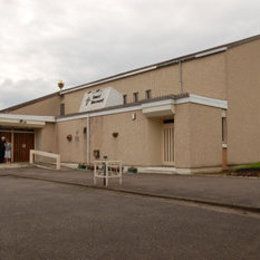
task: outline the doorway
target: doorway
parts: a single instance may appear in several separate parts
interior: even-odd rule
[[[163,164],[166,165],[173,166],[174,164],[174,124],[172,123],[168,124],[164,124],[163,129],[163,137],[162,135],[163,146],[162,150],[163,156]]]
[[[34,149],[34,132],[30,132],[13,130],[0,130],[0,136],[4,136],[11,142],[12,146],[12,162],[29,162],[30,150],[30,149]]]
[[[15,162],[29,162],[30,149],[34,149],[34,134],[32,133],[14,133],[13,149],[14,161]]]

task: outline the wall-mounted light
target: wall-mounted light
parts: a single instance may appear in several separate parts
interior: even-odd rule
[[[94,150],[93,153],[93,155],[95,159],[99,159],[100,157],[100,150]]]
[[[72,140],[72,135],[70,134],[68,135],[66,136],[68,137],[66,137],[69,142],[73,141]]]
[[[118,132],[113,132],[112,135],[114,138],[117,138],[119,134]]]

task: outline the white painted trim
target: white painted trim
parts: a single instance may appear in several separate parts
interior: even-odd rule
[[[16,120],[12,119],[14,120],[1,119],[0,117],[0,125],[12,127],[10,126],[17,126],[22,128],[26,128],[30,127],[35,128],[41,128],[45,126],[47,124],[44,122],[40,121],[36,121]]]
[[[215,107],[219,108],[226,109],[228,108],[228,104],[226,100],[217,99],[213,98],[206,97],[193,94],[189,94],[191,95],[188,97],[182,98],[175,100],[175,104],[180,104],[191,103],[203,105]]]
[[[35,132],[33,131],[20,130],[10,129],[8,131],[8,127],[7,129],[4,129],[0,128],[1,133],[2,132],[13,133],[11,132],[16,133],[22,133],[35,134]]]
[[[63,90],[59,93],[64,94],[80,90],[85,88],[89,88],[90,87],[95,86],[106,83],[111,82],[111,81],[127,77],[131,76],[145,72],[153,70],[157,68],[157,66],[151,66],[146,68],[145,68],[130,72],[127,72],[121,75],[111,77],[107,79],[101,80],[98,81],[94,83],[90,83],[85,85],[65,90]]]
[[[59,118],[55,121],[59,122],[62,122],[79,119],[90,117],[94,117],[99,116],[109,115],[128,112],[139,110],[141,110],[142,107],[139,103],[138,105],[129,107],[114,109],[103,111],[97,112],[93,112],[85,114],[71,116],[63,118]]]
[[[227,109],[227,101],[218,99],[205,97],[197,95],[190,94],[190,96],[177,99],[177,100],[170,98],[166,100],[156,101],[148,103],[142,104],[138,104],[133,106],[114,109],[97,112],[92,112],[81,114],[74,115],[62,118],[57,118],[56,121],[59,122],[64,122],[72,120],[82,119],[83,118],[101,116],[117,114],[122,113],[130,112],[138,110],[142,110],[144,108],[150,108],[158,106],[173,104],[177,105],[180,104],[191,103],[209,106],[225,109]]]
[[[44,116],[26,115],[16,114],[0,113],[0,119],[15,120],[35,121],[42,122],[54,122],[56,121],[54,116]]]
[[[223,52],[227,50],[227,47],[222,47],[220,48],[211,50],[199,53],[195,55],[195,58],[198,58],[206,56],[213,54],[220,53],[218,52]]]
[[[222,148],[227,148],[227,144],[223,143],[222,146]]]

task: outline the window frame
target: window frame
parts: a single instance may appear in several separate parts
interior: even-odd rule
[[[147,99],[151,99],[152,97],[152,93],[151,89],[147,89],[145,92],[145,98]]]
[[[123,103],[124,105],[127,104],[127,94],[123,94]]]
[[[65,114],[65,103],[60,103],[60,116],[64,116]]]
[[[133,95],[133,102],[136,103],[139,101],[139,92],[134,92]]]

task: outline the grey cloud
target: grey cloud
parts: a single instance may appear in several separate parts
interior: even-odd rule
[[[29,80],[27,79],[21,80],[14,82],[10,79],[5,79],[0,85],[0,89],[1,93],[0,98],[0,109],[4,108],[5,107],[15,105],[20,103],[26,101],[45,95],[47,93],[54,92],[54,86],[51,85],[51,83],[46,81],[42,79]]]

